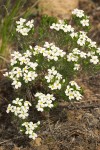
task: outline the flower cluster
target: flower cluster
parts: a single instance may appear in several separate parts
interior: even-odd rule
[[[84,19],[79,22],[81,23],[83,27],[85,26],[89,26],[89,20],[88,19]]]
[[[77,44],[80,46],[84,46],[86,43],[88,39],[87,34],[86,36],[86,32],[80,31],[79,34],[78,41],[77,39]]]
[[[67,61],[71,62],[69,61],[71,61],[76,63],[75,66],[74,65],[74,70],[79,70],[80,66],[81,65],[77,64],[77,61],[78,62],[80,58],[87,59],[85,58],[89,58],[90,63],[95,64],[93,65],[99,64],[99,58],[100,52],[97,50],[93,52],[92,51],[87,53],[84,52],[79,50],[80,49],[74,48],[72,51],[72,53],[69,53],[67,56]]]
[[[6,76],[7,76],[13,80],[13,81],[12,85],[16,88],[14,89],[19,89],[17,88],[21,87],[22,83],[22,79],[25,83],[31,82],[29,81],[34,81],[37,76],[37,74],[35,70],[37,69],[35,68],[39,65],[35,62],[33,62],[35,63],[31,62],[31,57],[32,53],[28,50],[26,52],[22,54],[16,51],[12,54],[13,59],[12,57],[11,62],[12,70],[9,72],[7,72],[3,75]]]
[[[81,31],[78,32],[77,29],[79,28],[73,28],[72,26],[66,23],[66,21],[60,20],[56,23],[53,23],[50,27],[50,29],[53,29],[64,35],[64,42],[61,42],[61,44],[64,43],[64,45],[67,49],[65,53],[62,49],[61,50],[58,46],[57,48],[54,43],[51,43],[45,42],[43,46],[39,46],[37,45],[33,48],[29,46],[30,50],[26,50],[23,54],[14,50],[14,53],[10,55],[12,56],[11,63],[11,71],[5,73],[4,76],[6,76],[13,80],[12,84],[16,90],[17,89],[25,85],[25,89],[27,89],[26,84],[33,82],[36,78],[38,76],[40,80],[38,81],[44,81],[45,85],[48,86],[49,90],[52,91],[52,94],[44,94],[40,92],[37,92],[34,96],[36,100],[35,103],[36,110],[42,112],[48,110],[54,106],[56,98],[53,96],[59,96],[59,98],[62,98],[72,100],[81,100],[82,98],[82,90],[75,81],[70,81],[69,80],[71,76],[71,80],[76,72],[72,70],[78,70],[83,67],[80,67],[84,65],[84,66],[90,63],[96,65],[100,64],[100,48],[97,47],[96,42],[92,41],[87,35],[87,32]],[[19,118],[21,125],[22,129],[19,131],[24,131],[26,135],[30,138],[35,139],[37,138],[37,134],[35,133],[37,128],[40,123],[39,121],[36,123],[26,121],[29,115],[29,107],[32,106],[30,102],[19,98],[17,98],[11,102],[13,104],[9,104],[6,111],[8,113],[12,113]],[[81,27],[82,27],[88,31],[90,25],[89,24],[89,17],[85,15],[83,10],[75,9],[72,13],[73,15],[73,19],[77,22],[75,23]],[[16,31],[22,35],[27,36],[29,32],[33,30],[34,24],[34,20],[27,21],[26,19],[20,18],[20,20],[16,22],[17,26]],[[42,75],[44,75],[44,79],[42,80],[40,79]],[[27,47],[28,45],[23,45]],[[75,29],[76,29],[77,32],[75,32]],[[96,66],[97,68],[98,70],[98,66]],[[62,74],[60,74],[61,72],[62,70]],[[21,90],[17,91],[18,92]]]
[[[53,100],[54,102],[55,98],[52,94],[46,94],[46,95],[42,93],[37,92],[35,95],[35,96],[38,100],[38,102],[36,106],[37,110],[42,112],[42,110],[43,112],[45,108],[51,108],[55,105],[53,105]]]
[[[81,58],[86,58],[86,54],[87,55],[85,52],[81,51],[77,48],[75,48],[72,50],[72,54],[75,56],[73,57],[77,56]],[[74,61],[73,58],[72,61]],[[77,60],[76,58],[75,61]]]
[[[7,110],[6,112],[9,113],[11,112],[15,114],[14,115],[22,119],[23,119],[27,118],[29,114],[28,115],[29,107],[30,105],[31,107],[31,103],[29,101],[25,101],[22,99],[16,98],[16,99],[12,101],[12,105],[10,104],[8,105]]]
[[[53,23],[50,27],[50,29],[55,29],[57,31],[62,30],[66,33],[70,33],[69,34],[72,39],[76,38],[77,43],[79,46],[83,46],[87,43],[85,42],[88,42],[88,45],[91,47],[95,46],[97,44],[94,42],[89,38],[88,37],[86,34],[88,34],[86,32],[82,31],[78,32],[74,32],[74,28],[70,25],[65,24],[64,21],[61,21],[57,23]],[[84,21],[85,20],[81,20],[83,24]]]
[[[66,33],[69,32],[69,34],[72,39],[76,38],[77,39],[77,43],[79,46],[83,46],[87,43],[85,42],[88,42],[88,45],[91,47],[93,47],[97,44],[94,42],[89,38],[88,38],[86,34],[88,34],[86,32],[82,31],[78,32],[74,32],[74,28],[72,27],[71,26],[71,25],[64,24],[64,22],[61,22],[57,24],[55,23],[53,23],[52,26],[50,26],[51,29],[55,29],[57,31],[62,30]]]
[[[83,58],[84,59],[89,58],[91,64],[92,62],[94,65],[99,63],[99,57],[100,53],[99,50],[100,52],[99,48],[95,51],[94,52],[90,51],[91,52],[86,53],[77,49],[78,48],[74,48],[72,51],[72,53],[69,53],[67,56],[67,61],[71,61],[76,62],[80,59],[78,58]]]
[[[75,9],[72,11],[72,14],[78,18],[79,20],[80,18],[80,24],[84,27],[88,27],[89,25],[89,18],[88,20],[89,17],[85,15],[83,10]]]
[[[62,83],[63,82],[65,82],[64,79],[63,79],[61,74],[57,72],[57,71],[54,66],[50,69],[48,69],[48,73],[45,77],[45,78],[47,81],[48,84],[49,82],[49,86],[48,86],[51,90],[55,90],[59,89],[60,91]]]
[[[80,68],[80,64],[76,64],[78,63],[74,64],[74,68],[72,69],[76,70],[79,70]]]
[[[66,53],[64,51],[57,47],[52,43],[45,42],[45,43],[43,47],[37,46],[34,47],[33,55],[42,54],[45,58],[46,56],[47,60],[50,60],[48,61],[52,60],[56,61],[60,58],[58,57],[64,57]]]
[[[33,19],[27,22],[26,23],[26,19],[20,18],[20,20],[18,21],[16,21],[17,26],[16,31],[23,35],[23,36],[27,36],[28,34],[34,26],[33,22],[34,24],[34,20]]]
[[[97,51],[97,55],[95,52],[88,52],[87,56],[90,58],[90,63],[95,64],[93,65],[100,64],[100,52],[99,54],[97,50],[96,53]]]
[[[70,52],[67,56],[67,61],[72,62],[70,61],[75,62],[74,66],[74,70],[79,70],[80,66],[81,65],[76,63],[78,62],[80,58],[86,59],[87,58],[87,54],[85,52],[81,51],[77,48],[74,48],[71,53]]]
[[[82,99],[82,97],[81,92],[80,94],[81,89],[77,84],[75,81],[70,81],[68,86],[67,84],[67,87],[65,91],[66,96],[68,96],[69,100],[78,100]]]
[[[80,46],[86,46],[87,44],[87,47],[91,49],[92,48],[96,48],[97,46],[96,47],[96,42],[93,41],[88,37],[86,32],[82,31],[80,31],[79,34],[77,41],[77,44]]]
[[[29,138],[33,139],[34,141],[37,137],[37,133],[36,135],[35,131],[38,127],[40,125],[40,121],[36,122],[38,123],[29,122],[25,122],[22,124],[22,128],[24,128],[25,132],[25,134],[29,136]],[[19,130],[22,131],[24,130]]]
[[[72,12],[72,14],[80,18],[82,18],[84,15],[84,11],[82,10],[80,10],[76,8],[76,10],[75,8]]]
[[[50,29],[55,29],[57,31],[62,30],[66,33],[69,32],[69,33],[74,31],[74,28],[70,25],[65,24],[64,21],[60,20],[59,19],[58,23],[53,23],[50,27]]]

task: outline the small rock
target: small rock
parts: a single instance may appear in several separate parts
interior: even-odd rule
[[[42,141],[42,139],[40,138],[36,138],[35,143],[36,146],[40,146]]]
[[[38,137],[39,138],[36,138],[35,142],[33,139],[30,143],[30,144],[32,147],[36,146],[40,146],[42,143],[42,139]]]

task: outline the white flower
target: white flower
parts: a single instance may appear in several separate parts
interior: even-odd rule
[[[36,107],[38,111],[43,112],[44,110],[41,106],[37,105]]]
[[[82,18],[84,15],[84,11],[83,10],[75,9],[72,11],[72,14],[78,16],[76,17]]]
[[[74,66],[74,70],[79,70],[80,68],[80,64],[75,64]]]
[[[91,51],[87,53],[87,56],[90,57],[94,56],[95,54],[96,53]]]
[[[21,69],[17,67],[15,71],[14,70],[14,75],[15,73],[17,78],[22,77],[22,70]]]
[[[54,101],[55,99],[56,98],[52,95],[54,94],[47,94],[47,99],[50,100]]]
[[[15,30],[17,31],[23,35],[23,36],[27,36],[29,31],[31,30],[27,28],[20,28],[22,29],[17,30],[19,29]]]
[[[25,101],[24,104],[24,106],[32,106],[32,105],[29,101]]]
[[[21,84],[22,79],[25,83],[29,83],[27,82],[35,80],[36,76],[37,78],[37,73],[33,70],[36,70],[36,67],[39,65],[35,62],[32,62],[30,61],[32,57],[32,53],[28,50],[26,52],[22,54],[18,52],[14,52],[12,55],[13,58],[11,60],[11,65],[14,65],[16,62],[16,65],[11,68],[13,69],[9,72],[8,72],[5,74],[3,75],[7,76],[13,80],[12,86],[13,84],[16,90],[17,89],[20,87],[21,87],[22,83]]]
[[[87,54],[84,52],[80,52],[80,57],[82,58],[86,58]]]
[[[29,139],[30,138],[34,140],[37,138],[37,134],[35,133],[33,133],[29,135]]]
[[[25,57],[28,58],[26,57],[31,57],[32,55],[32,54],[28,49],[24,54]]]
[[[23,25],[17,25],[16,32],[17,30],[17,32],[22,34]]]
[[[10,104],[8,105],[7,110],[6,112],[9,113],[10,112],[14,113],[14,115],[22,119],[26,119],[27,118],[29,114],[28,115],[29,106],[31,106],[31,103],[28,101],[23,101],[23,99],[16,98],[16,99],[12,101],[12,105]]]
[[[89,47],[91,47],[96,48],[97,46],[96,47],[96,42],[90,41]]]
[[[7,72],[3,74],[3,76],[8,77],[9,75],[9,73]]]
[[[21,106],[22,106],[23,99],[16,98],[16,99],[12,101],[12,103],[17,104]]]
[[[71,27],[71,25],[66,25],[63,27],[63,31],[66,32],[74,32],[74,28]]]
[[[78,54],[76,55],[80,54],[80,50],[77,49],[79,48],[74,48],[72,52],[74,53],[72,54]]]
[[[25,74],[27,73],[24,73],[24,77],[23,78],[26,84],[27,83],[30,81],[32,81],[31,77],[29,73]]]
[[[68,86],[67,87],[65,91],[66,96],[68,96],[69,100],[73,100],[74,99],[78,100],[82,99],[82,96],[80,92],[80,88],[75,81],[70,81]]]
[[[55,29],[57,31],[62,30],[66,33],[69,32],[73,32],[74,30],[74,28],[70,25],[64,24],[64,21],[60,21],[57,23],[53,23],[50,27],[50,29]]]
[[[34,131],[38,126],[40,124],[39,120],[37,123],[29,122],[24,122],[22,125],[22,127],[25,127],[25,134],[29,136],[29,138],[33,139],[34,141],[37,137],[37,135]]]
[[[16,109],[17,107],[13,105],[12,104],[12,108],[11,112],[15,114],[16,113]]]
[[[10,77],[13,81],[18,79],[15,79],[17,78],[13,76],[15,76],[13,69],[10,73],[9,71],[9,76],[7,77]]]
[[[39,75],[34,71],[30,71],[28,74],[29,77],[31,77],[31,80],[35,80],[35,78]]]
[[[45,104],[45,99],[42,99],[38,101],[38,105],[42,108],[45,106],[44,102]]]
[[[44,108],[52,108],[53,106],[52,102],[56,99],[55,98],[52,94],[48,94],[46,95],[42,93],[36,93],[35,96],[36,97],[38,98],[38,102],[36,106],[37,110],[43,112],[44,110]]]
[[[29,135],[29,136],[32,135],[33,131],[31,128],[27,128],[27,130],[25,132],[26,135],[30,134]]]
[[[45,42],[44,47],[46,48],[50,48],[50,44],[47,42]]]
[[[50,27],[50,29],[54,29],[56,25],[54,22]]]
[[[75,56],[73,53],[69,53],[67,56],[67,61],[70,61],[68,62],[72,61],[77,62],[78,60],[78,56]]]
[[[94,64],[97,64],[99,61],[98,56],[91,56],[90,62]]]
[[[21,53],[17,52],[19,51],[14,51],[11,55],[15,60],[22,56]]]
[[[13,106],[12,108],[14,108],[14,111],[11,112],[14,112],[14,115],[17,116],[19,115],[21,111],[20,108],[20,107]]]
[[[35,63],[31,62],[30,62],[26,65],[30,66],[34,71],[38,65],[35,61]]]
[[[73,32],[69,34],[71,35],[70,36],[73,38],[78,36],[78,33]]]
[[[11,59],[11,66],[15,65],[17,62],[18,61],[14,58],[15,59]]]
[[[14,84],[15,89],[19,89],[17,88],[21,87],[22,84],[20,84],[22,83],[16,80],[14,80],[12,84],[13,86]]]
[[[53,82],[55,83],[48,86],[51,90],[54,90],[59,89],[60,91],[61,87],[61,83],[60,85],[59,80],[56,80],[56,82]]]
[[[65,91],[65,93],[68,97],[69,92],[73,91],[73,88],[72,88],[68,85]]]
[[[27,66],[26,66],[22,69],[23,73],[28,73],[28,71],[29,67]]]
[[[69,100],[71,100],[75,98],[74,96],[74,92],[72,91],[68,93]]]
[[[45,76],[45,78],[47,81],[47,83],[50,83],[48,87],[52,90],[54,90],[59,89],[60,91],[61,87],[61,83],[59,82],[63,82],[63,79],[61,74],[57,72],[57,69],[56,71],[54,66],[50,69],[48,69],[48,75]],[[52,84],[53,79],[54,81]]]
[[[19,118],[20,118],[24,119],[28,117],[29,115],[27,112],[21,111],[20,115],[19,113]]]
[[[77,42],[77,44],[79,44],[81,46],[85,45],[85,39],[79,38]]]
[[[48,69],[48,73],[51,74],[56,75],[57,73],[57,69],[56,71],[54,66],[50,69]]]
[[[32,50],[32,46],[30,44],[29,46],[30,50]]]
[[[22,25],[23,25],[24,22],[26,22],[26,19],[22,18],[21,17],[19,21],[16,21],[17,24]]]
[[[26,23],[25,24],[26,20],[27,19],[20,18],[20,20],[18,21],[16,21],[17,27],[16,26],[16,31],[24,36],[27,36],[29,32],[32,28],[33,26],[34,28],[34,23],[33,25],[34,21],[35,20],[31,20]]]
[[[52,60],[56,61],[60,58],[58,57],[64,57],[66,53],[64,51],[57,47],[52,43],[45,42],[44,47],[35,46],[33,53],[33,55],[36,55],[40,53],[41,54],[45,57],[46,57],[48,61]]]
[[[80,33],[79,36],[78,41],[77,39],[77,44],[81,46],[84,46],[87,41],[88,41],[88,36],[87,38],[86,32],[82,31],[78,32]]]
[[[89,20],[88,19],[84,19],[79,22],[81,23],[83,27],[85,26],[89,26]]]
[[[60,90],[61,89],[61,85],[58,80],[55,82],[54,83],[54,89],[59,89]]]
[[[75,95],[76,100],[78,100],[82,99],[82,96],[79,91],[73,91],[74,97]]]
[[[27,25],[30,29],[31,28],[34,26],[33,22],[34,24],[34,20],[33,19],[29,21],[26,23],[26,27]]]
[[[12,112],[12,108],[11,104],[9,104],[6,111],[8,114],[11,110]]]
[[[29,63],[30,59],[28,58],[26,58],[23,56],[19,58],[20,64],[21,65]]]
[[[76,82],[75,81],[71,81],[69,82],[71,86],[75,86],[77,90],[80,90],[80,88]]]

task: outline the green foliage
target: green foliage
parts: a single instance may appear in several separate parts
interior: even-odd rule
[[[0,7],[1,11],[0,9],[1,14],[0,23],[0,38],[2,42],[1,41],[0,50],[0,55],[4,57],[5,58],[7,58],[10,52],[9,51],[9,47],[11,47],[16,41],[16,39],[15,22],[18,18],[22,16],[26,17],[30,17],[31,16],[33,12],[32,13],[32,9],[34,9],[35,5],[34,6],[35,1],[33,1],[33,3],[31,7],[28,7],[27,3],[29,2],[26,0],[17,0],[15,1],[9,0],[5,1],[0,1],[1,9]]]
[[[48,112],[52,107],[56,107],[59,101],[63,100],[68,101],[73,101],[77,100],[78,101],[82,99],[83,89],[73,80],[78,77],[78,73],[80,74],[84,71],[90,71],[91,67],[94,70],[100,70],[100,64],[99,62],[100,58],[100,48],[97,47],[96,43],[89,38],[86,32],[79,30],[83,27],[82,30],[85,28],[87,32],[89,25],[89,21],[85,15],[84,15],[83,11],[75,9],[74,12],[77,17],[70,21],[71,25],[69,25],[67,20],[61,21],[62,20],[57,21],[57,19],[53,17],[45,16],[39,18],[39,20],[28,20],[24,18],[20,18],[20,20],[16,22],[16,33],[18,32],[15,37],[19,47],[20,52],[16,51],[12,54],[11,65],[12,66],[9,72],[4,75],[12,79],[12,84],[16,90],[16,93],[18,93],[18,96],[22,96],[23,99],[17,98],[11,102],[13,104],[9,104],[7,108],[7,113],[11,112],[20,119],[22,119],[21,125],[24,129],[25,134],[29,135],[29,138],[35,139],[37,136],[34,131],[41,122],[34,124],[31,122],[27,122],[29,113],[29,105],[35,107],[37,111],[43,112],[44,111]],[[74,21],[75,23],[74,29],[72,26]],[[32,98],[29,97],[32,93]],[[8,20],[7,26],[10,21]],[[28,101],[25,100],[28,99]]]

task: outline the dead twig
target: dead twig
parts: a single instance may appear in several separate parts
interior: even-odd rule
[[[89,109],[100,108],[100,101],[96,100],[97,101],[86,101],[82,102],[78,103],[80,102],[71,104],[64,103],[64,105],[61,103],[60,102],[59,107],[64,108],[66,108],[70,110],[77,109]]]
[[[5,68],[6,69],[1,69],[0,72],[4,72],[8,70]]]
[[[0,142],[0,145],[7,143],[13,140],[19,139],[20,138],[24,136],[18,136],[16,137],[15,137],[11,139],[10,139]]]
[[[26,10],[21,13],[19,13],[21,14],[13,18],[14,20],[15,18],[15,20],[21,16],[23,16],[25,13],[26,12],[32,9],[38,4],[40,0],[38,0],[30,7],[26,9],[28,10]]]
[[[6,62],[8,63],[9,61],[5,58],[2,56],[0,56],[0,60],[1,59]]]

